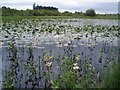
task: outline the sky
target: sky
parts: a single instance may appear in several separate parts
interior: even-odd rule
[[[80,12],[84,12],[88,9],[93,9],[97,12],[95,13],[100,13],[102,14],[107,13],[111,14],[116,13],[118,13],[118,3],[120,0],[90,0],[92,1],[88,0],[1,0],[1,2],[0,6],[4,6],[20,10],[32,9],[33,3],[36,3],[36,5],[39,4],[37,5],[48,6],[53,6],[58,8],[60,12],[69,11],[69,12],[73,12],[77,11]]]

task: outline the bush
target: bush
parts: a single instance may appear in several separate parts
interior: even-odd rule
[[[96,14],[94,10],[95,9],[88,9],[87,11],[86,9],[86,14],[84,15],[91,16],[96,16]]]

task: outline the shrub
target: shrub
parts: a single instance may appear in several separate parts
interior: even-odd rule
[[[84,15],[91,16],[96,16],[96,14],[94,10],[95,9],[88,9],[87,11],[86,9],[86,14]]]

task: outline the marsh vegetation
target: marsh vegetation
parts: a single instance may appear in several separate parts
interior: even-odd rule
[[[120,86],[116,85],[111,85],[113,82],[111,81],[107,82],[108,78],[112,78],[115,84],[119,83],[119,79],[114,78],[120,74],[117,70],[119,67],[118,63],[119,50],[118,41],[119,34],[118,31],[120,28],[117,20],[91,19],[64,19],[60,18],[54,19],[44,19],[39,18],[35,19],[25,19],[18,21],[13,21],[5,22],[1,23],[2,27],[0,31],[0,43],[2,47],[2,65],[3,75],[2,80],[3,88],[100,88],[105,87],[109,88],[111,87],[115,88]],[[111,68],[111,67],[117,65],[118,67]],[[114,68],[116,69],[114,73]]]

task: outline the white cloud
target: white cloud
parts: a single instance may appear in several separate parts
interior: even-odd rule
[[[65,4],[66,2],[66,4],[73,3],[86,2],[119,2],[119,0],[90,0],[92,1],[88,0],[1,0],[2,3],[7,3],[5,2],[10,3],[23,2],[32,2],[45,3],[52,3],[50,2],[55,3],[56,2]]]

